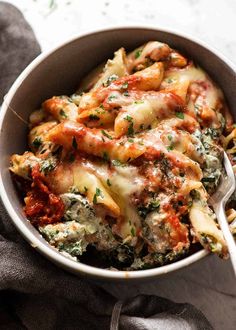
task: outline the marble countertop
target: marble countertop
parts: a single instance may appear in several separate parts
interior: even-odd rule
[[[42,47],[42,50],[47,50],[56,45],[79,33],[94,30],[100,28],[124,25],[131,25],[146,24],[158,27],[173,29],[193,36],[201,39],[219,50],[232,61],[236,62],[236,1],[234,0],[168,0],[163,1],[159,0],[49,0],[9,0],[7,1],[17,6],[24,14],[26,18],[33,27]]]
[[[78,34],[98,29],[123,25],[131,25],[148,24],[149,26],[173,29],[198,38],[206,42],[211,46],[216,48],[228,58],[236,64],[236,0],[230,0],[167,0],[163,1],[157,0],[48,0],[7,0],[22,11],[34,30],[43,50],[47,50]],[[155,282],[133,285],[129,285],[129,290],[123,290],[124,284],[109,284],[103,285],[117,296],[122,298],[139,293],[156,294],[180,302],[188,302],[193,304],[205,314],[215,329],[235,330],[236,318],[235,308],[236,304],[236,283],[229,260],[228,262],[222,261],[212,256],[176,273],[159,278]]]

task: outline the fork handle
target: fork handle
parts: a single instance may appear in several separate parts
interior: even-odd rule
[[[236,277],[236,246],[235,241],[229,227],[228,221],[225,213],[225,209],[223,203],[220,203],[220,204],[216,213],[218,214],[218,223],[219,223],[224,236],[225,240],[227,244],[230,257],[233,268]]]

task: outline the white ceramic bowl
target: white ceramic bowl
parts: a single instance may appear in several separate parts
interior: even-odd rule
[[[162,267],[137,271],[112,271],[94,267],[74,261],[62,255],[47,243],[25,217],[22,208],[22,204],[19,198],[9,172],[9,156],[14,153],[23,153],[27,146],[27,126],[10,109],[14,111],[27,121],[30,113],[40,105],[42,101],[54,95],[69,94],[73,93],[82,77],[104,60],[112,56],[113,52],[122,46],[130,50],[150,40],[157,40],[165,42],[184,53],[195,61],[207,71],[212,78],[222,88],[231,110],[236,112],[235,106],[236,102],[236,82],[235,69],[232,64],[216,51],[200,42],[171,31],[140,27],[128,27],[105,30],[83,35],[73,39],[51,51],[40,55],[25,69],[12,86],[5,99],[0,114],[0,191],[3,202],[14,224],[27,241],[43,255],[59,266],[75,274],[81,274],[98,279],[114,280],[131,279],[142,280],[159,276],[179,269],[199,260],[207,255],[207,251],[201,250],[183,259]]]

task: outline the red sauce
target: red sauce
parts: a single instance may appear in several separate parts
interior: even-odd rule
[[[26,206],[24,207],[24,211],[26,215],[31,221],[35,225],[44,225],[54,223],[61,221],[61,219],[64,213],[64,204],[61,199],[61,198],[52,193],[44,182],[44,176],[39,169],[39,164],[32,169],[32,176],[33,182],[31,186],[31,190],[27,193],[27,197],[25,198]]]

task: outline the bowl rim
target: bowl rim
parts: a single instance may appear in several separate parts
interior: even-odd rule
[[[18,230],[29,243],[52,262],[75,274],[89,275],[90,277],[111,280],[134,279],[139,279],[154,278],[161,275],[169,273],[187,266],[209,255],[209,252],[203,249],[189,256],[170,264],[155,268],[145,270],[127,271],[120,271],[103,269],[81,263],[65,256],[52,247],[46,240],[41,241],[20,219],[17,213],[8,197],[5,189],[1,170],[0,173],[0,195],[3,203],[12,221]],[[80,39],[92,35],[100,34],[104,32],[111,32],[117,30],[149,30],[166,33],[189,40],[196,43],[202,47],[216,55],[219,59],[226,63],[235,73],[236,69],[236,66],[226,57],[221,52],[189,34],[184,33],[177,30],[173,30],[166,28],[155,27],[145,24],[140,24],[138,25],[133,25],[119,26],[97,29],[80,33],[67,40],[47,51],[43,52],[34,59],[23,71],[15,81],[10,89],[4,98],[0,113],[0,137],[1,135],[4,118],[10,103],[15,93],[22,83],[33,70],[46,58],[56,51],[64,47],[68,44]]]

